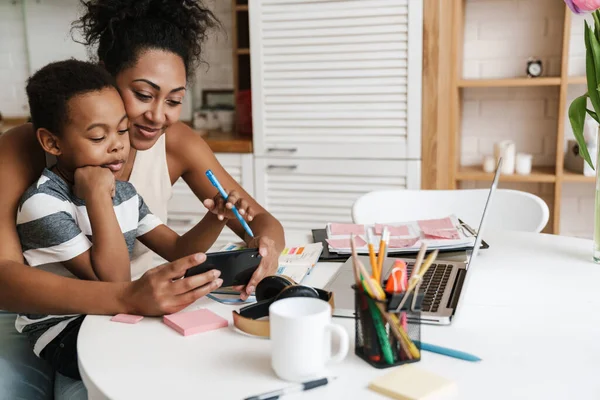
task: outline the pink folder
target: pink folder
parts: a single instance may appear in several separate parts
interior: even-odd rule
[[[163,322],[170,327],[184,336],[191,335],[221,328],[228,326],[228,321],[207,309],[202,309],[194,311],[177,313],[169,315],[163,316]]]

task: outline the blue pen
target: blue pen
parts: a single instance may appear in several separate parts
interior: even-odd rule
[[[460,359],[473,362],[481,361],[481,359],[471,354],[464,352],[431,344],[420,342],[420,346],[421,350],[427,351]],[[416,340],[415,343],[418,347],[419,344]]]
[[[215,186],[225,201],[227,201],[228,195],[223,188],[211,170],[207,170],[206,175],[213,186]],[[252,230],[244,219],[240,214],[234,204],[232,210],[234,214],[244,229],[250,237],[254,237]]]

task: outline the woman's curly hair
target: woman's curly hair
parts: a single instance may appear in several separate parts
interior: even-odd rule
[[[184,63],[188,77],[192,76],[201,59],[202,45],[207,36],[207,30],[221,25],[214,14],[198,0],[81,0],[84,10],[84,15],[72,25],[73,29],[79,30],[83,38],[82,43],[89,47],[97,45],[97,57],[114,77],[122,70],[135,64],[141,52],[150,49],[156,49],[170,51],[180,56]]]

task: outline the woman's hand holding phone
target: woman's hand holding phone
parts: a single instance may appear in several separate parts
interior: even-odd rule
[[[139,279],[125,284],[121,299],[128,313],[147,316],[160,316],[174,313],[181,310],[222,285],[222,281],[219,277],[221,273],[217,270],[211,270],[204,273],[183,278],[188,269],[202,263],[206,260],[206,255],[202,253],[185,257],[170,263],[166,263],[149,270]]]

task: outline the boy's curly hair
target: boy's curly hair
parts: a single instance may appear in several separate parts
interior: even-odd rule
[[[44,128],[56,135],[60,136],[69,119],[68,101],[76,96],[109,88],[117,89],[115,80],[105,69],[93,63],[71,59],[51,63],[43,67],[32,75],[28,80],[26,88],[30,111],[31,119],[35,129]]]

